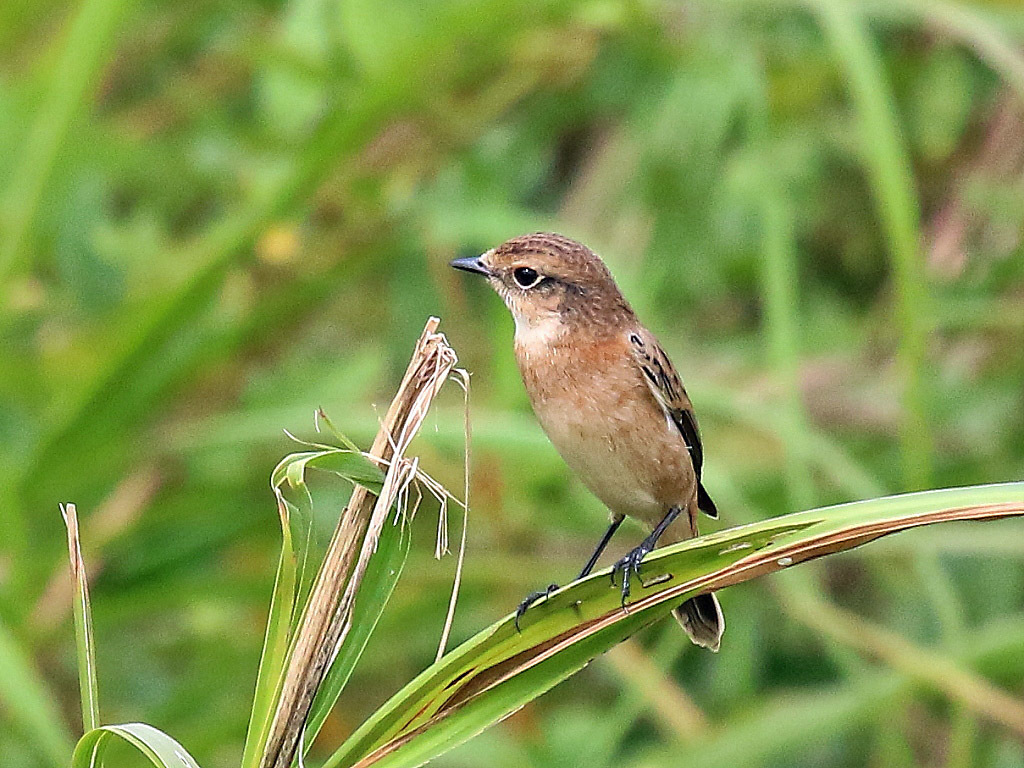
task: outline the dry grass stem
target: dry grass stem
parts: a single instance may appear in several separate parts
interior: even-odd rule
[[[87,577],[80,539],[76,505],[72,503],[59,505],[61,514],[66,525],[73,600],[73,611],[75,615],[83,726],[83,730],[87,732],[99,726],[99,713],[96,693],[98,689],[92,638],[92,620]]]
[[[384,418],[369,453],[387,465],[383,486],[378,497],[360,485],[356,487],[334,533],[296,634],[286,668],[279,703],[274,715],[261,762],[261,768],[288,768],[292,761],[316,692],[348,631],[355,597],[392,506],[399,500],[407,503],[410,484],[417,475],[416,461],[405,460],[405,452],[418,431],[433,400],[447,379],[458,359],[442,334],[437,333],[438,318],[430,318],[418,342],[402,382]]]
[[[135,524],[157,493],[162,483],[162,477],[155,465],[147,464],[122,480],[100,507],[89,515],[90,562],[94,579],[102,572],[104,564],[98,555],[105,545]],[[73,598],[73,586],[62,564],[56,567],[34,608],[31,615],[31,622],[38,631],[48,632],[56,628],[72,608]]]
[[[455,609],[461,581],[465,554],[468,522],[469,496],[471,425],[469,405],[469,372],[463,369],[457,369],[454,373],[455,379],[464,391],[464,485],[462,502],[463,516],[460,543],[451,595],[435,661],[439,660],[444,655],[454,618]],[[447,549],[447,527],[445,519],[445,549]],[[441,524],[441,515],[439,515],[439,531]]]

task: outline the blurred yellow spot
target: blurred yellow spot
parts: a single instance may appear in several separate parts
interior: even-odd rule
[[[9,308],[16,312],[26,312],[38,309],[42,306],[46,298],[46,291],[42,283],[33,278],[17,279],[8,285],[7,292],[7,300]]]
[[[295,258],[299,250],[300,241],[298,232],[296,227],[292,225],[279,225],[270,228],[262,234],[257,243],[256,250],[257,258],[266,263],[276,265],[285,265]]]

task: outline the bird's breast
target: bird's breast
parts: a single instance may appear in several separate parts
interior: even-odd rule
[[[558,451],[581,480],[613,513],[631,515],[654,525],[671,505],[687,505],[695,480],[688,452],[682,437],[654,399],[622,340],[616,337],[582,343],[562,335],[556,343],[535,344],[517,332],[516,356],[536,417]]]

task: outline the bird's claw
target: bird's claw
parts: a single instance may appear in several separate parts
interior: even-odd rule
[[[514,626],[517,632],[520,632],[520,619],[531,606],[540,599],[545,598],[549,596],[560,588],[558,584],[553,583],[543,590],[532,592],[523,600],[519,604],[515,612]]]
[[[621,604],[624,609],[631,592],[631,577],[635,574],[640,581],[639,571],[641,563],[646,556],[652,549],[644,543],[630,551],[622,558],[614,564],[611,573],[611,585],[616,586],[615,574],[621,572],[622,576],[621,589]]]

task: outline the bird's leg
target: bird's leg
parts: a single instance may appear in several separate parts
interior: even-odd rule
[[[619,516],[612,521],[590,558],[577,578],[582,579],[590,574],[610,540],[621,524],[624,518]],[[542,598],[547,597],[560,587],[556,584],[550,584],[546,589],[530,593],[517,607],[515,614],[515,628],[519,631],[519,621],[531,605]]]
[[[665,516],[640,545],[628,553],[614,565],[611,574],[612,585],[615,585],[615,573],[621,571],[622,575],[621,595],[623,608],[630,594],[630,581],[633,574],[639,575],[639,567],[645,556],[655,548],[658,540],[667,528],[681,513],[681,509],[674,505]]]
[[[611,523],[591,556],[577,578],[581,579],[587,576],[591,573],[597,562],[610,540],[621,524],[625,517],[616,517]]]

